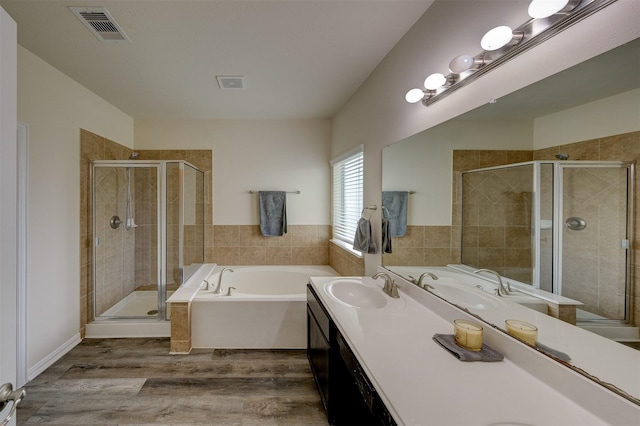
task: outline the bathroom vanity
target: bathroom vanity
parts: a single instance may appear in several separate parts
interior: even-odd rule
[[[322,304],[310,283],[307,289],[307,355],[330,425],[395,425],[395,422],[360,365],[358,361]]]
[[[400,288],[400,298],[393,299],[382,292],[382,281],[366,277],[312,277],[307,289],[308,341],[308,357],[330,424],[482,425],[503,424],[547,425],[551,424],[578,425],[634,424],[640,416],[639,407],[568,369],[524,344],[485,324],[483,342],[504,355],[504,360],[497,362],[462,362],[432,339],[435,334],[453,334],[453,320],[459,318],[476,320],[473,316],[404,280],[393,275]]]

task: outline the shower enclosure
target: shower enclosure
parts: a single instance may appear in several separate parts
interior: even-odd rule
[[[166,302],[167,297],[187,279],[204,261],[204,173],[185,161],[153,161],[129,160],[125,161],[93,161],[92,166],[91,204],[92,210],[93,248],[93,316],[94,320],[113,319],[141,319],[168,320],[170,315]]]
[[[631,262],[634,180],[634,165],[630,163],[595,161],[534,161],[462,172],[462,263],[475,267],[494,269],[504,276],[583,303],[577,314],[578,323],[631,323],[632,277]]]

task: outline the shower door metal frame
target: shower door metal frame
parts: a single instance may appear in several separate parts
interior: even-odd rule
[[[165,166],[162,161],[128,160],[94,160],[91,165],[91,206],[93,239],[92,244],[92,260],[93,310],[92,314],[93,320],[142,319],[158,319],[162,320],[166,319],[166,304],[163,303],[162,310],[159,302],[158,305],[158,313],[154,316],[109,316],[96,314],[96,299],[97,295],[96,282],[96,260],[97,255],[96,251],[99,243],[96,230],[95,209],[96,204],[95,183],[95,167],[136,168],[156,168],[157,194],[157,199],[159,204],[156,215],[156,221],[158,224],[157,237],[158,241],[156,249],[159,270],[157,275],[158,279],[157,285],[158,301],[162,298],[166,299],[166,286],[165,263],[166,255],[164,242],[166,237],[166,225],[165,221],[166,209],[165,197],[166,199],[165,183],[163,177]]]
[[[563,255],[564,205],[563,200],[564,174],[564,168],[610,168],[615,167],[627,169],[627,191],[626,232],[627,240],[625,267],[625,294],[624,319],[600,319],[596,321],[584,320],[584,322],[628,324],[633,321],[632,301],[634,284],[632,267],[633,249],[633,228],[635,164],[631,162],[609,161],[539,161],[540,164],[550,163],[554,164],[553,175],[554,186],[553,191],[554,216],[553,223],[553,249],[555,260],[553,270],[553,294],[562,295],[563,275]]]

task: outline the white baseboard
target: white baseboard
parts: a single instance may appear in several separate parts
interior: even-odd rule
[[[27,380],[30,381],[37,377],[40,374],[77,345],[82,341],[79,332],[70,339],[32,367],[28,369],[27,374]]]

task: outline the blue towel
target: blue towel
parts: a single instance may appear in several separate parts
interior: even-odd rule
[[[382,204],[389,214],[388,217],[391,227],[391,236],[395,236],[397,237],[406,235],[407,223],[407,219],[408,191],[382,191]]]
[[[260,227],[261,231],[264,236],[281,236],[287,233],[286,206],[286,193],[283,191],[259,191],[260,218]]]
[[[354,239],[353,248],[355,250],[361,251],[362,253],[373,254],[377,254],[377,247],[373,238],[371,224],[369,219],[360,218],[358,222]]]

